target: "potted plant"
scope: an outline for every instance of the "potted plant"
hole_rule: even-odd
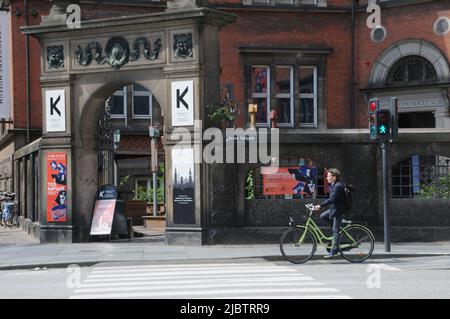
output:
[[[223,129],[227,128],[227,124],[235,119],[235,115],[236,109],[235,105],[231,100],[226,102],[220,102],[212,104],[207,106],[208,112],[208,118],[214,123],[219,125]]]

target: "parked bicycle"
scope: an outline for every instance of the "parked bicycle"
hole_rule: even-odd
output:
[[[15,208],[15,201],[14,203],[15,194],[13,193],[2,192],[1,194],[0,192],[1,212],[1,222],[2,226],[11,228],[18,225],[19,219],[18,221],[18,216],[17,212]]]
[[[314,212],[314,204],[307,204],[306,207],[309,212],[306,223],[303,225],[294,224],[294,220],[290,217],[289,227],[283,234],[280,241],[280,247],[283,257],[290,262],[297,264],[305,263],[313,257],[316,251],[318,244],[324,247],[329,251],[332,247],[332,237],[327,237],[324,234],[313,220],[312,216]],[[350,221],[343,221],[339,238],[339,251],[343,258],[354,263],[362,262],[368,259],[373,254],[375,238],[372,232],[365,226],[358,224],[354,224]]]

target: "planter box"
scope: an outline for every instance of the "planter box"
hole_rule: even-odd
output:
[[[144,227],[153,230],[158,231],[165,232],[166,224],[166,218],[163,216],[144,216],[143,219],[144,223]]]

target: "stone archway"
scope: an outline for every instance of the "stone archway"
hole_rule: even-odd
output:
[[[234,15],[196,6],[196,1],[173,1],[165,13],[87,21],[83,21],[80,30],[68,28],[62,21],[59,13],[54,20],[49,16],[42,25],[23,28],[23,32],[34,36],[40,40],[42,65],[41,82],[43,101],[43,135],[42,139],[43,157],[55,154],[63,154],[67,160],[67,220],[59,222],[47,219],[47,184],[43,178],[41,188],[44,200],[40,208],[41,242],[75,242],[86,241],[89,235],[90,221],[97,184],[96,123],[105,101],[118,87],[131,83],[137,83],[153,93],[164,112],[165,157],[168,162],[166,173],[168,201],[166,239],[169,243],[200,244],[204,242],[206,211],[205,191],[207,182],[203,177],[205,166],[200,163],[191,162],[195,167],[192,179],[195,195],[193,199],[194,219],[192,224],[177,224],[173,214],[171,191],[173,182],[172,167],[172,151],[177,141],[171,138],[172,131],[179,125],[193,131],[194,120],[203,120],[203,105],[215,102],[219,96],[219,50],[218,35],[220,27],[235,20]],[[180,105],[179,99],[184,97],[184,86],[192,96],[191,104],[186,107],[192,119],[186,122],[175,121],[172,111]],[[41,166],[42,176],[46,176],[48,169],[44,160]],[[194,137],[188,145],[192,147],[202,142]]]

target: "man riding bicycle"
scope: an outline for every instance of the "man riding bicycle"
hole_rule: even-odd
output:
[[[330,198],[324,201],[319,205],[314,206],[315,210],[319,211],[322,207],[331,206],[328,210],[320,215],[320,218],[328,223],[332,223],[332,233],[333,231],[332,248],[327,256],[326,254],[324,258],[328,259],[332,258],[338,254],[339,240],[340,229],[342,224],[343,216],[345,213],[345,201],[346,201],[344,184],[340,182],[340,170],[332,168],[327,171],[327,180],[330,185],[331,183],[331,189]]]

